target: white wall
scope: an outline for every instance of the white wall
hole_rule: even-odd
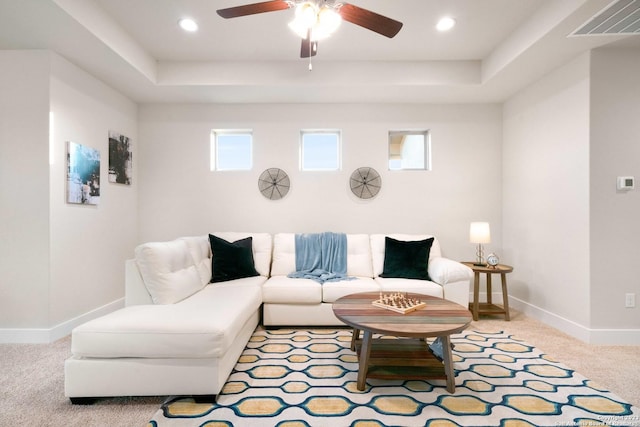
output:
[[[640,49],[597,49],[592,53],[591,72],[591,221],[591,298],[591,324],[594,329],[640,328],[640,308],[624,308],[625,293],[635,293],[640,305],[640,278],[637,271],[637,263],[640,258],[640,181],[636,182],[636,189],[629,192],[617,192],[616,187],[616,176],[634,176],[640,179]]]
[[[48,152],[49,76],[49,57],[46,51],[0,51],[0,328],[37,328],[47,326],[48,316],[49,244]]]
[[[561,67],[508,100],[504,105],[503,171],[503,261],[514,266],[514,271],[509,278],[509,294],[544,320],[586,340],[584,328],[590,325],[590,303],[589,158],[589,54],[585,54]]]
[[[499,105],[201,105],[142,105],[139,112],[140,158],[140,241],[163,240],[183,235],[201,234],[218,230],[242,230],[272,232],[303,232],[338,231],[356,233],[392,232],[433,233],[440,238],[445,255],[455,259],[473,259],[475,249],[468,241],[469,221],[486,220],[496,225],[493,237],[494,245],[500,248],[501,194],[501,110]],[[254,129],[254,169],[248,172],[211,172],[209,165],[209,145],[211,129]],[[343,140],[343,166],[340,172],[299,172],[299,130],[318,128],[341,129]],[[419,171],[391,172],[387,170],[388,130],[429,129],[432,137],[433,171]],[[372,166],[382,175],[382,190],[374,200],[363,201],[353,196],[348,185],[350,175],[357,167]],[[259,193],[257,183],[260,173],[270,167],[283,168],[291,178],[291,192],[281,201],[269,201]]]
[[[51,230],[50,325],[56,325],[123,298],[124,294],[124,261],[132,256],[137,237],[137,210],[136,147],[138,143],[137,126],[137,105],[128,99],[56,54],[52,54],[51,95],[51,109],[53,121],[52,162],[50,169],[50,218]],[[96,206],[66,204],[66,141],[73,141],[99,150],[101,155],[100,203]],[[131,186],[107,182],[109,161],[108,140],[109,131],[116,131],[131,138],[133,147],[134,174]]]
[[[108,130],[121,132],[133,139],[135,162],[137,138],[137,105],[56,54],[48,51],[0,51],[0,227],[0,342],[47,342],[68,334],[72,327],[95,316],[123,305],[124,287],[124,261],[132,256],[137,236],[137,181],[135,173],[132,187],[108,183]],[[65,201],[66,179],[66,143],[69,139],[101,150],[101,203],[97,206],[68,205]]]

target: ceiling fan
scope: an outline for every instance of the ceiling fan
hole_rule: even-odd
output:
[[[327,37],[335,31],[343,20],[370,30],[392,39],[399,32],[403,25],[401,22],[345,2],[334,0],[272,0],[222,9],[216,11],[220,16],[227,19],[250,15],[283,10],[295,7],[295,18],[288,26],[302,38],[301,53],[301,58],[309,58],[317,54],[317,42]]]

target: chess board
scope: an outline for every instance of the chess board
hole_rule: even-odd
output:
[[[426,306],[426,303],[417,299],[409,297],[404,293],[399,293],[385,294],[381,293],[379,299],[372,302],[374,306],[394,311],[402,314],[406,314]]]

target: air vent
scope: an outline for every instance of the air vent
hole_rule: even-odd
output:
[[[609,35],[632,34],[640,34],[640,0],[616,0],[572,33],[571,35],[577,36],[582,35]]]

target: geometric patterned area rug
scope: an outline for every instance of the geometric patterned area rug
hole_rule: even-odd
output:
[[[356,390],[358,364],[355,353],[350,350],[351,329],[296,329],[258,330],[253,335],[215,404],[199,404],[188,398],[176,398],[165,403],[149,423],[147,427],[173,427],[192,426],[207,427],[240,426],[317,427],[440,426],[491,426],[510,427],[535,426],[640,426],[640,410],[517,338],[503,333],[468,331],[452,336],[456,389],[454,394],[447,393],[445,380],[384,380],[368,379],[365,391]]]

